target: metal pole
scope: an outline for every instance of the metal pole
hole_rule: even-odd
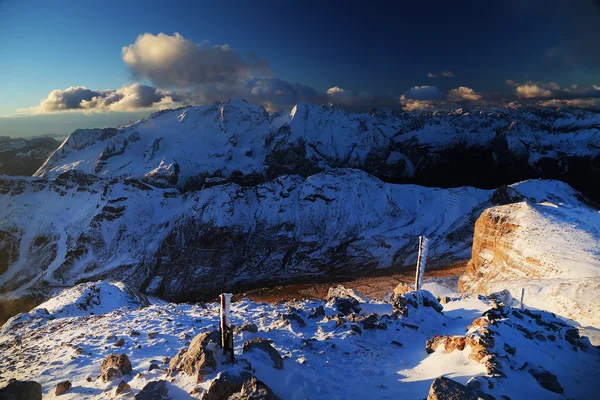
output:
[[[523,287],[521,290],[520,308],[522,311],[524,308],[524,296],[525,290]]]
[[[420,290],[420,275],[421,261],[423,242],[423,236],[419,236],[419,243],[418,254],[416,270],[415,283],[415,290]]]
[[[223,354],[231,353],[231,357],[233,362],[233,340],[232,329],[229,323],[229,314],[230,302],[232,294],[228,293],[224,293],[220,295],[221,309],[220,320],[221,342],[221,346],[223,350]]]

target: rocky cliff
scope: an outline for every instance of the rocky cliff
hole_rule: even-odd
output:
[[[459,288],[467,292],[486,294],[508,290],[515,299],[520,299],[521,288],[525,288],[525,305],[552,311],[564,317],[573,319],[584,325],[600,327],[600,299],[597,295],[600,291],[600,215],[597,210],[578,202],[564,202],[549,198],[547,202],[538,204],[523,202],[491,208],[484,211],[475,224],[472,257],[468,264],[466,272],[459,280]]]

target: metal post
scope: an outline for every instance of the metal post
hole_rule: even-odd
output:
[[[232,294],[228,293],[224,293],[220,295],[221,306],[220,323],[221,342],[221,346],[223,350],[223,354],[231,353],[232,362],[234,361],[233,344],[233,335],[232,328],[229,323],[229,308]]]
[[[415,281],[415,290],[420,290],[421,288],[424,275],[424,269],[425,271],[427,253],[428,249],[427,244],[428,246],[428,239],[423,236],[419,236],[419,248],[418,255],[416,272]]]
[[[524,297],[525,289],[523,288],[522,287],[521,292],[520,305],[520,309],[523,310],[524,308]]]

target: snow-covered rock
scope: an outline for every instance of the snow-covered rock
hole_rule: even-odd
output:
[[[524,302],[528,306],[551,311],[563,317],[575,320],[583,325],[600,326],[600,227],[600,211],[577,201],[566,201],[549,196],[544,203],[523,202],[490,208],[483,212],[475,226],[472,258],[459,282],[459,289],[474,293],[488,294],[508,290],[514,299],[520,299],[521,289],[525,288]]]

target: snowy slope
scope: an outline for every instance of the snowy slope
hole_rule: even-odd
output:
[[[270,114],[261,107],[240,99],[206,106],[162,111],[131,125],[117,129],[83,129],[75,131],[38,172],[37,176],[55,177],[66,171],[74,170],[106,177],[132,177],[159,186],[200,187],[211,177],[231,179],[248,185],[285,174],[309,175],[332,168],[347,167],[362,169],[384,180],[446,187],[466,185],[491,188],[530,178],[549,178],[562,179],[594,197],[600,198],[600,194],[590,182],[580,177],[582,171],[600,178],[600,114],[579,110],[550,111],[535,108],[513,109],[461,109],[453,111],[417,114],[376,110],[369,114],[350,114],[338,109],[301,103],[289,111]]]
[[[50,181],[43,179],[5,179],[0,182],[0,231],[3,246],[9,255],[0,262],[0,286],[5,300],[41,290],[47,296],[55,286],[73,285],[78,282],[109,278],[122,280],[148,293],[179,300],[209,296],[225,289],[308,277],[342,275],[376,268],[401,267],[415,262],[419,234],[431,238],[429,257],[432,265],[468,259],[474,222],[485,207],[524,198],[518,191],[535,189],[532,200],[541,201],[554,195],[564,202],[577,203],[577,193],[562,183],[550,181],[528,181],[496,192],[471,188],[442,189],[387,184],[359,170],[338,169],[308,177],[286,176],[252,187],[223,183],[198,191],[183,193],[175,189],[154,188],[132,179],[110,180],[73,172]]]
[[[516,400],[533,398],[592,399],[600,367],[600,355],[586,340],[576,338],[570,328],[546,313],[539,314],[494,308],[492,314],[473,322],[494,305],[488,299],[465,295],[445,304],[442,315],[430,307],[409,307],[406,315],[392,314],[392,305],[380,300],[365,300],[360,305],[363,311],[355,315],[335,317],[339,311],[320,300],[291,301],[274,305],[243,300],[232,303],[232,325],[240,327],[245,321],[256,324],[257,332],[244,331],[234,334],[237,365],[227,365],[219,350],[215,348],[216,370],[207,374],[201,382],[183,373],[168,377],[164,357],[174,358],[180,349],[186,349],[195,335],[216,329],[219,323],[218,304],[173,304],[161,302],[142,308],[132,307],[125,301],[120,308],[102,315],[58,314],[51,311],[43,312],[50,303],[45,303],[32,312],[14,318],[28,318],[29,324],[7,323],[0,333],[0,388],[12,377],[35,380],[42,384],[44,399],[54,398],[54,389],[59,382],[69,380],[74,386],[60,397],[66,399],[93,399],[114,396],[116,386],[122,379],[132,387],[128,397],[136,394],[150,381],[165,379],[173,400],[190,398],[189,392],[196,387],[198,393],[191,398],[199,398],[221,371],[241,371],[249,363],[253,373],[283,399],[424,399],[434,377],[444,375],[499,399],[504,395]],[[131,360],[133,371],[116,380],[105,382],[98,378],[101,362],[107,355],[123,352]],[[261,351],[242,353],[242,343],[257,336],[272,340],[274,349],[283,357],[283,369],[274,369],[270,358]],[[446,350],[443,345],[430,354],[426,352],[426,341],[438,335],[458,335],[471,340],[464,350]],[[560,394],[549,391],[540,385],[530,371],[545,370],[556,377],[564,392]],[[475,348],[479,336],[488,337],[493,333],[497,339],[484,351],[489,355],[482,360],[474,356],[480,348]],[[78,296],[69,289],[52,301],[64,310],[75,309],[70,301]],[[350,319],[372,314],[387,329],[371,329]],[[308,316],[319,306],[323,306],[325,315],[314,318]],[[488,371],[491,359],[499,360],[493,372]],[[155,364],[160,368],[149,371],[150,364]],[[113,345],[120,339],[124,339],[121,346]]]
[[[468,265],[466,274],[460,278],[461,289],[484,294],[509,290],[515,299],[520,298],[521,288],[525,288],[525,303],[530,306],[554,312],[561,316],[575,320],[584,325],[600,327],[600,224],[600,211],[581,204],[566,203],[550,197],[546,202],[535,204],[525,202],[490,208],[483,213],[476,223],[472,258]]]

